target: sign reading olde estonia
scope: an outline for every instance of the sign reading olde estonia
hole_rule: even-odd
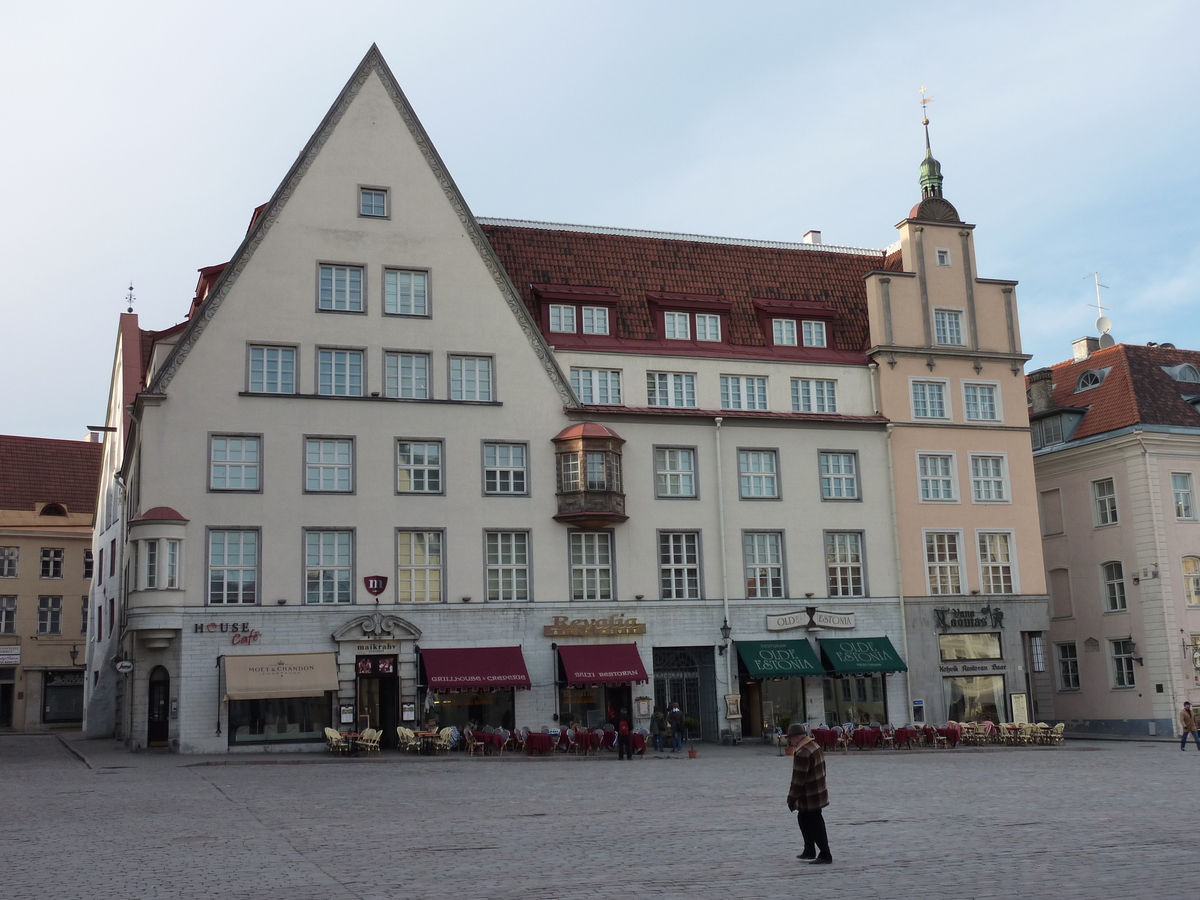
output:
[[[386,588],[388,581],[387,576],[373,575],[364,577],[364,585],[367,592],[373,596],[379,596]]]
[[[551,624],[543,626],[544,637],[570,637],[616,636],[646,634],[646,624],[640,622],[637,617],[615,614],[609,617],[598,619],[570,619],[566,616],[553,616]]]
[[[805,610],[787,614],[766,616],[768,631],[785,631],[799,628],[816,629],[853,629],[855,625],[855,616],[854,612],[842,613],[822,611],[814,607],[807,607]]]

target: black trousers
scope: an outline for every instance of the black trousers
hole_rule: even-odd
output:
[[[831,852],[829,847],[826,828],[821,809],[815,810],[797,810],[798,824],[802,834],[804,842],[803,854],[810,855],[819,850],[820,857],[831,858]]]
[[[631,740],[631,735],[618,735],[617,742],[618,747],[619,759],[632,759]]]

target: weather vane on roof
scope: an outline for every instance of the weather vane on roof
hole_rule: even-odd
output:
[[[132,314],[133,312],[133,304],[135,299],[134,292],[134,287],[131,279],[126,297],[127,305],[127,313]]]
[[[921,98],[920,102],[922,110],[922,123],[925,129],[927,150],[930,149],[929,132],[928,128],[929,122],[926,109],[927,105],[933,101],[934,97],[925,97],[927,88],[923,85],[920,89]]]

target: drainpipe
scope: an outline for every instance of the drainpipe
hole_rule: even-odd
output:
[[[1182,707],[1177,700],[1177,681],[1183,662],[1175,657],[1174,646],[1174,631],[1177,624],[1173,614],[1168,621],[1167,611],[1174,612],[1174,608],[1165,595],[1160,582],[1158,589],[1163,611],[1164,642],[1169,676],[1166,680],[1170,698],[1171,707],[1173,711]],[[1149,452],[1145,444],[1143,435],[1139,429],[1136,439],[1140,452],[1147,496],[1155,496],[1152,492]],[[1152,533],[1154,545],[1154,565],[1157,567],[1161,549],[1165,546],[1165,540],[1161,532],[1159,516],[1151,512]],[[1143,612],[1142,626],[1144,635],[1147,629],[1147,622]],[[1154,709],[1153,700],[1150,708]]]
[[[907,664],[910,658],[907,636],[906,614],[900,544],[900,531],[897,508],[896,485],[894,473],[892,440],[894,426],[889,422],[886,427],[887,443],[886,441],[888,480],[892,498],[891,517],[892,521],[894,560],[899,611],[903,659]],[[911,683],[912,671],[911,666],[905,677],[908,707],[905,716],[905,723],[911,718],[913,707],[912,685]]]
[[[715,444],[717,479],[717,497],[721,572],[724,622],[729,623],[729,587],[726,536],[726,522],[724,502],[724,486],[721,441],[721,429],[723,417],[714,417],[715,429]],[[734,693],[732,681],[732,650],[727,646],[724,653],[725,659],[727,693]],[[732,739],[732,721],[726,717],[726,723]]]

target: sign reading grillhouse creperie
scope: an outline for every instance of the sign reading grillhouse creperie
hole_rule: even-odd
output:
[[[838,613],[820,610],[815,607],[807,607],[805,610],[787,614],[771,615],[766,616],[768,631],[783,631],[800,628],[817,629],[853,629],[855,625],[855,616],[854,612]]]
[[[550,624],[543,628],[545,637],[568,637],[616,636],[646,634],[646,625],[636,617],[615,614],[608,617],[597,619],[571,619],[566,616],[553,616]]]

